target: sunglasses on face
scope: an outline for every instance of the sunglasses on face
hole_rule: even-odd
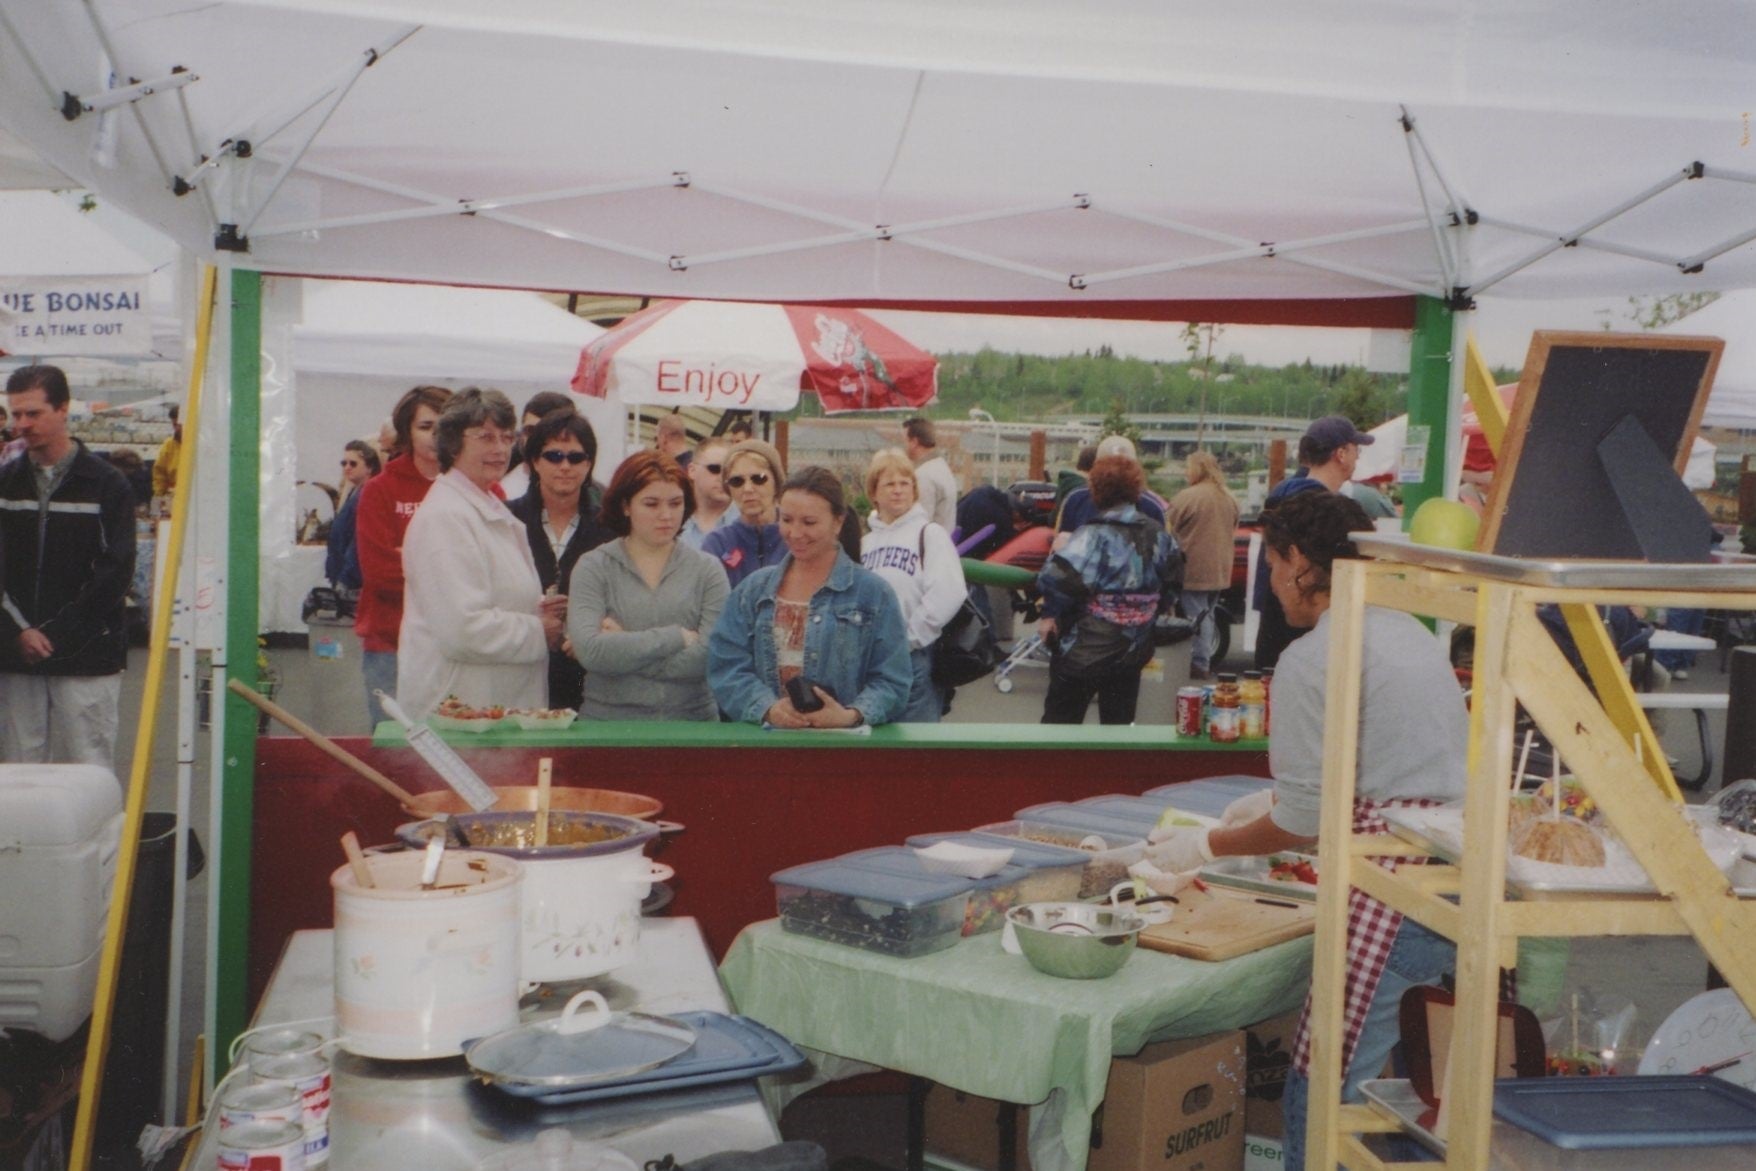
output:
[[[701,465],[708,474],[716,476],[720,475],[723,469],[723,464],[719,463],[706,463]]]
[[[555,465],[565,463],[576,466],[587,462],[591,457],[584,452],[576,451],[546,450],[540,453],[540,458],[549,463]]]
[[[354,459],[345,459],[341,461],[342,468],[356,468],[362,466],[361,461]]]
[[[757,472],[746,475],[735,475],[727,477],[725,481],[727,487],[734,490],[741,488],[747,482],[757,486],[763,486],[770,482],[770,474]]]

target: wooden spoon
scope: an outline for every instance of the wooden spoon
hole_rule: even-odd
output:
[[[534,845],[542,848],[548,844],[548,832],[552,775],[552,758],[544,757],[539,761],[538,785]]]
[[[375,882],[355,832],[349,830],[340,839],[357,884],[360,888],[375,888]]]

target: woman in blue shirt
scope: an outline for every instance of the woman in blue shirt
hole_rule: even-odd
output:
[[[708,651],[708,681],[721,710],[731,719],[783,728],[846,728],[890,722],[904,710],[912,681],[906,629],[894,591],[879,577],[855,564],[843,551],[838,535],[847,509],[839,480],[825,468],[809,467],[798,472],[783,485],[779,500],[779,530],[788,552],[780,564],[757,570],[736,587],[711,634]],[[787,683],[796,677],[807,681],[821,707],[802,712],[788,695]]]

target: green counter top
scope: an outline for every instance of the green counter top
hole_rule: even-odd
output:
[[[524,731],[509,722],[482,733],[443,731],[441,737],[454,748],[720,748],[755,747],[876,749],[1159,750],[1178,752],[1267,752],[1266,738],[1219,744],[1203,738],[1179,738],[1170,725],[1101,726],[997,723],[890,724],[871,729],[867,734],[773,731],[747,724],[655,721],[577,722],[561,730]],[[373,736],[374,748],[406,747],[407,739],[400,725],[389,721],[379,724]]]

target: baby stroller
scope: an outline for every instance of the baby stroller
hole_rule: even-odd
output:
[[[1027,529],[987,558],[988,562],[1017,570],[1023,576],[1008,578],[1005,588],[1009,590],[1011,607],[1018,620],[1028,625],[1029,633],[1014,640],[1012,651],[996,668],[993,677],[995,687],[1004,695],[1014,691],[1013,671],[1024,664],[1046,667],[1050,660],[1050,650],[1034,628],[1041,615],[1036,576],[1049,555],[1055,534],[1047,525]]]
[[[1033,628],[1040,615],[1035,580],[1053,544],[1054,484],[1021,480],[1004,491],[987,484],[971,490],[958,504],[959,532],[972,535],[959,546],[966,562],[966,575],[974,583],[1008,590],[1010,608],[1019,620],[1033,627],[1028,636],[1015,639],[1011,653],[994,669],[993,678],[996,688],[1004,694],[1014,690],[1011,672],[1026,661],[1046,666],[1050,655]],[[986,590],[976,589],[971,592],[976,604],[984,609],[989,605]]]

